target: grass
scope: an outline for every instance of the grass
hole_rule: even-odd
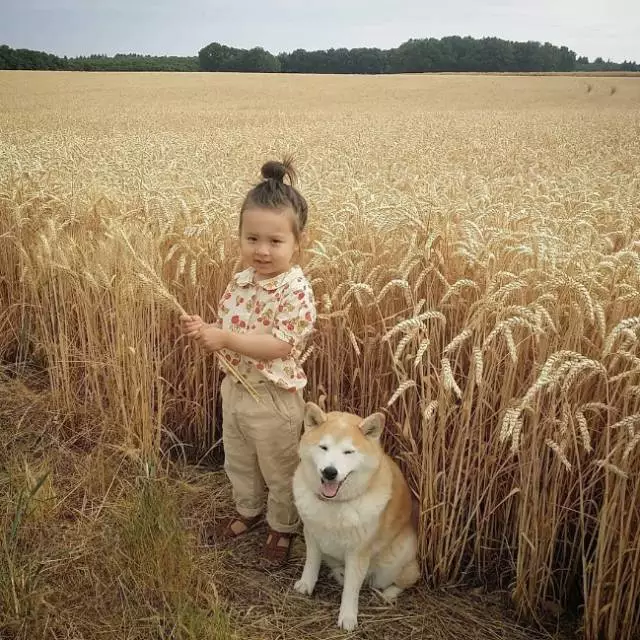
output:
[[[1,73],[0,97],[0,356],[20,371],[33,367],[46,372],[49,409],[86,460],[88,441],[109,445],[115,460],[137,464],[135,473],[116,472],[112,491],[139,475],[153,485],[162,460],[177,457],[197,463],[218,447],[220,434],[216,411],[218,374],[214,361],[178,338],[176,305],[208,318],[237,262],[235,234],[238,207],[264,159],[294,151],[311,210],[306,266],[321,312],[312,352],[308,353],[309,398],[363,415],[384,408],[388,417],[385,444],[401,463],[421,508],[420,528],[422,572],[432,590],[460,583],[508,591],[519,616],[536,621],[551,607],[574,611],[585,638],[631,638],[640,624],[639,455],[640,200],[638,86],[634,78],[589,77],[589,93],[582,77],[458,76],[360,77]],[[12,464],[27,480],[14,489],[8,527],[22,508],[20,531],[28,531],[30,508],[48,491],[57,491],[54,461],[45,459],[24,469],[19,459]],[[158,580],[158,568],[150,557],[145,580]],[[135,580],[128,593],[143,593],[148,582]],[[187,605],[166,596],[172,612]],[[39,575],[7,585],[33,585]]]
[[[0,418],[2,452],[0,456],[1,479],[0,502],[2,529],[0,565],[0,633],[3,638],[120,638],[235,639],[228,614],[221,605],[210,576],[216,574],[216,561],[212,554],[202,553],[197,542],[197,533],[185,526],[180,507],[185,492],[162,471],[132,460],[85,425],[81,442],[76,432],[71,432],[47,409],[47,394],[36,394],[18,381],[4,380],[0,389],[3,407]]]

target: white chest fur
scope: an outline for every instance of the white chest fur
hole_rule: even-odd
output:
[[[316,540],[323,554],[330,556],[343,562],[347,552],[369,545],[376,536],[380,522],[380,518],[390,498],[390,492],[379,492],[366,494],[349,501],[333,501],[322,499],[302,483],[294,482],[294,494],[297,507],[305,528]]]

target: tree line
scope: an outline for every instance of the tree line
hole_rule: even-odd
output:
[[[262,48],[240,49],[213,42],[202,48],[196,56],[153,56],[136,54],[96,55],[67,58],[43,52],[0,46],[0,69],[38,69],[94,71],[210,71],[290,73],[370,74],[438,72],[549,72],[600,71],[640,71],[640,64],[630,61],[617,63],[597,58],[591,62],[585,57],[579,57],[565,46],[556,46],[550,43],[509,41],[497,38],[476,39],[471,37],[450,36],[442,38],[412,39],[393,49],[365,48],[344,48],[310,51],[298,49],[290,53],[272,54]]]
[[[640,71],[640,66],[634,62],[615,63],[598,58],[592,63],[585,57],[579,57],[565,46],[558,47],[550,43],[509,41],[497,38],[476,39],[471,37],[450,36],[442,38],[411,39],[396,48],[385,50],[377,48],[345,48],[311,51],[298,49],[290,53],[281,53],[276,56],[261,48],[240,49],[213,42],[199,51],[200,68],[205,71],[361,74],[440,72],[561,72],[584,71]]]
[[[5,45],[0,45],[0,69],[59,70],[68,68],[66,59],[48,53],[26,49],[13,49]]]
[[[188,57],[174,56],[155,56],[136,54],[117,54],[113,56],[101,55],[95,55],[66,58],[43,52],[26,49],[13,49],[5,45],[0,45],[0,69],[25,70],[61,70],[84,71],[181,71],[186,72],[201,71],[197,56]]]

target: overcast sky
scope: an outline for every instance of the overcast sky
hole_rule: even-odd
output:
[[[196,55],[199,49],[213,41],[241,48],[260,46],[275,54],[283,51],[372,46],[390,49],[411,38],[440,37],[447,35],[494,36],[512,40],[534,40],[567,46],[579,55],[608,58],[620,62],[625,59],[640,61],[640,0],[259,0],[0,0],[0,43],[16,48],[28,48],[69,56],[97,53],[109,54],[130,52],[160,55]]]

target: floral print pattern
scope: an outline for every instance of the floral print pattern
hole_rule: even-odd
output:
[[[313,331],[316,318],[315,303],[311,287],[299,266],[294,266],[290,270],[271,279],[254,282],[255,269],[249,268],[235,275],[227,287],[219,304],[216,324],[219,328],[238,333],[270,334],[294,347],[288,358],[269,361],[260,361],[223,349],[220,354],[244,374],[256,371],[282,388],[294,391],[303,388],[308,380],[299,362],[307,340]]]

